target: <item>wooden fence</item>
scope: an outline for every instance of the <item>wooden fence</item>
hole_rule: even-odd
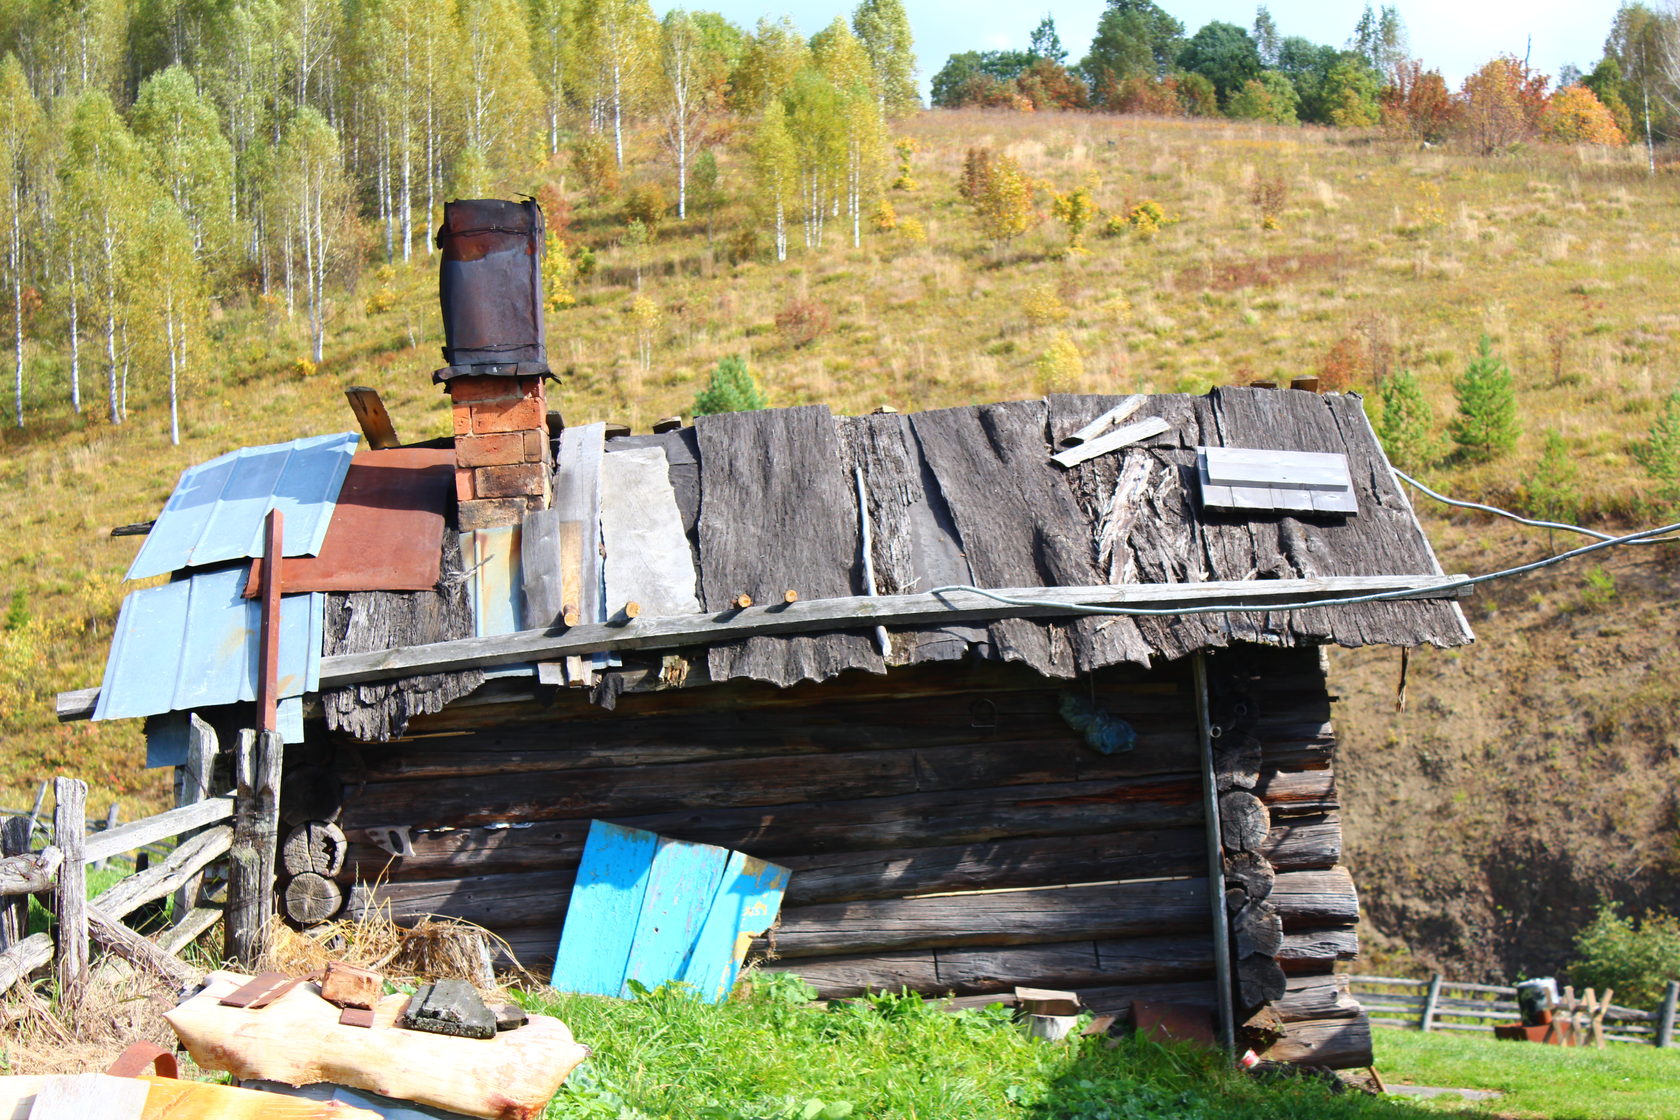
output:
[[[56,778],[51,843],[34,851],[37,810],[0,823],[0,964],[0,994],[51,962],[62,998],[72,1006],[87,981],[93,945],[182,985],[198,976],[178,955],[226,914],[226,955],[243,964],[254,964],[272,916],[281,747],[277,733],[242,732],[233,755],[236,790],[218,797],[211,794],[217,745],[213,731],[195,716],[191,721],[187,762],[178,769],[177,807],[164,813],[87,834],[85,781]],[[88,899],[87,870],[137,851],[157,852],[159,861],[136,860],[134,871]],[[137,910],[173,897],[171,924],[153,936],[144,936],[123,922]],[[39,894],[55,914],[54,932],[27,935],[28,897]],[[225,861],[228,888],[225,908],[204,897],[204,876],[219,861]]]
[[[1351,974],[1351,991],[1370,1015],[1374,1026],[1413,1027],[1423,1030],[1491,1031],[1496,1024],[1520,1022],[1522,1018],[1516,999],[1516,987],[1447,981],[1438,973],[1426,980]],[[1610,1004],[1603,1009],[1604,1040],[1673,1047],[1677,1007],[1680,1003],[1680,981],[1670,981],[1660,1010],[1652,1012]]]

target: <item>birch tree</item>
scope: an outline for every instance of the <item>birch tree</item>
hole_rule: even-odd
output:
[[[183,212],[168,197],[158,196],[147,210],[133,259],[136,321],[143,357],[154,360],[167,371],[170,443],[180,443],[180,399],[188,378],[190,356],[200,334],[206,290],[205,272],[195,249],[190,224]]]
[[[662,23],[661,78],[661,112],[665,126],[665,141],[675,162],[678,220],[686,220],[689,168],[696,133],[709,106],[709,94],[716,76],[723,70],[723,62],[708,49],[700,26],[688,12],[675,8]]]
[[[210,100],[199,93],[190,74],[181,66],[173,66],[148,78],[141,86],[132,115],[132,126],[153,177],[162,185],[187,225],[194,259],[208,268],[230,272],[236,237],[233,212],[234,185],[234,157],[232,147],[221,131],[219,115]]]
[[[13,53],[0,60],[0,189],[0,222],[4,228],[4,276],[12,314],[14,361],[14,410],[16,426],[24,427],[25,331],[28,226],[35,210],[30,204],[30,178],[34,173],[33,157],[39,145],[40,109],[29,86],[21,63]]]
[[[566,103],[570,75],[575,73],[577,67],[574,35],[577,0],[530,0],[530,36],[532,48],[532,67],[543,93],[548,137],[548,155],[556,156],[560,149],[560,125]]]
[[[772,99],[781,97],[791,86],[796,75],[810,64],[809,47],[789,19],[785,17],[776,22],[761,18],[755,32],[748,40],[742,52],[740,61],[730,78],[730,105],[738,114],[759,113]]]
[[[753,172],[759,188],[759,202],[773,217],[776,259],[780,262],[787,260],[787,211],[793,200],[798,179],[798,163],[796,149],[788,128],[787,113],[779,98],[767,105],[753,134],[751,145]]]
[[[902,0],[862,0],[853,15],[853,29],[865,47],[875,72],[882,110],[888,117],[899,117],[914,111],[921,101],[914,81],[917,69],[910,23]]]
[[[327,284],[348,253],[355,218],[353,188],[344,170],[340,141],[334,128],[314,108],[301,109],[287,127],[276,155],[275,232],[282,238],[288,290],[295,290],[297,270],[301,269],[313,363],[323,361]]]
[[[461,0],[459,30],[466,47],[466,80],[463,169],[473,168],[474,159],[484,168],[457,172],[462,193],[477,194],[489,189],[488,175],[526,163],[530,140],[536,130],[541,101],[540,89],[531,70],[528,31],[516,0]]]
[[[789,132],[796,152],[800,196],[804,218],[806,248],[820,248],[823,244],[828,214],[831,207],[837,210],[841,195],[846,145],[844,99],[828,80],[814,70],[806,70],[798,75],[785,99]]]
[[[593,76],[593,89],[611,119],[616,163],[622,169],[624,163],[623,146],[625,119],[639,113],[653,83],[660,50],[659,25],[646,0],[583,0],[580,10],[581,49],[584,72]]]

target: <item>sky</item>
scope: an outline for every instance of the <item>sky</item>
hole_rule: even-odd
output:
[[[1441,71],[1451,87],[1498,53],[1528,54],[1533,67],[1553,77],[1566,62],[1588,71],[1601,55],[1603,43],[1619,4],[1598,0],[1537,0],[1521,5],[1504,0],[1402,0],[1396,5],[1409,33],[1412,55]],[[951,54],[967,50],[1025,49],[1032,29],[1045,14],[1052,14],[1071,63],[1083,57],[1105,5],[1101,0],[1048,0],[1018,6],[978,0],[904,0],[912,24],[920,70],[918,77],[925,98],[929,81]],[[1272,0],[1268,5],[1282,36],[1299,35],[1320,43],[1344,46],[1364,6],[1363,0]],[[716,10],[750,30],[762,15],[788,15],[806,36],[829,24],[837,13],[849,16],[855,0],[757,0],[691,0],[687,7]],[[1256,5],[1252,0],[1155,0],[1184,24],[1188,35],[1213,19],[1251,28]]]

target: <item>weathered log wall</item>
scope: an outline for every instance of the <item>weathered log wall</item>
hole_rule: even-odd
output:
[[[1212,1002],[1212,955],[1193,677],[1185,661],[1148,671],[1116,666],[1068,685],[1015,666],[961,661],[780,688],[749,682],[623,696],[609,715],[565,689],[542,701],[451,708],[411,720],[408,739],[384,744],[339,743],[335,762],[346,793],[340,823],[351,841],[339,882],[378,882],[377,897],[399,921],[430,913],[468,918],[503,935],[531,968],[551,960],[591,818],[744,850],[794,869],[779,925],[754,948],[764,967],[796,970],[832,998],[884,987],[979,998],[1023,984],[1077,988],[1097,1010],[1123,1010],[1138,996]],[[1222,782],[1234,811],[1226,825],[1240,977],[1265,973],[1265,997],[1291,1026],[1280,1048],[1331,1065],[1369,1061],[1362,1017],[1328,974],[1354,951],[1355,889],[1343,869],[1327,698],[1316,652],[1248,647],[1209,657]],[[1059,715],[1070,691],[1133,725],[1136,748],[1104,757]],[[407,828],[411,855],[394,858],[371,838]]]

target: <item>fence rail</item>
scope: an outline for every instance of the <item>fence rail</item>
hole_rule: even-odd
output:
[[[1388,977],[1355,974],[1349,976],[1352,992],[1371,1016],[1372,1025],[1415,1028],[1423,1030],[1491,1031],[1495,1025],[1522,1021],[1515,987],[1450,981],[1437,974],[1427,979]],[[1654,1012],[1612,1004],[1602,1005],[1604,1040],[1672,1048],[1677,1007],[1680,1002],[1680,980],[1670,982],[1660,1008]]]

